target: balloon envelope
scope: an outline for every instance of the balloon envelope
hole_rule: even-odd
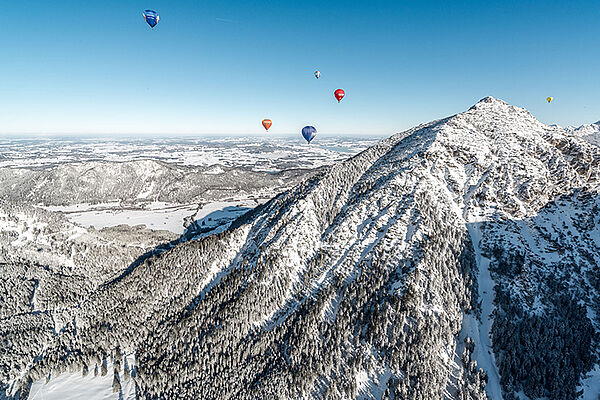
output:
[[[155,27],[159,21],[159,16],[156,11],[152,10],[146,10],[143,12],[143,16],[145,20],[151,28]]]
[[[335,98],[340,102],[341,100],[345,95],[345,94],[344,90],[340,89],[336,89],[334,93]]]
[[[264,119],[262,122],[262,124],[267,131],[268,131],[268,130],[271,126],[272,125],[272,121],[269,119]]]
[[[548,103],[549,103],[553,101],[553,97],[549,97],[546,99]]]
[[[302,130],[302,134],[305,139],[306,139],[309,144],[311,141],[315,136],[317,132],[315,128],[312,126],[305,126]]]
[[[316,70],[314,74],[317,79],[319,79],[321,74],[320,71]]]

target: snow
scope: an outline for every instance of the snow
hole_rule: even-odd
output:
[[[592,124],[585,124],[581,126],[577,127],[572,127],[570,126],[566,128],[566,129],[574,134],[579,135],[587,135],[600,134],[600,121],[597,122]]]
[[[474,224],[468,224],[467,227],[473,243],[478,269],[478,294],[481,301],[481,323],[477,320],[473,314],[465,315],[463,323],[463,331],[467,333],[473,340],[475,345],[473,355],[479,367],[483,369],[488,375],[488,382],[486,386],[486,391],[491,400],[502,400],[502,394],[498,372],[492,347],[490,334],[493,321],[494,299],[494,282],[490,274],[489,267],[490,260],[482,256],[480,247],[481,233],[478,227]]]
[[[47,210],[51,211],[67,213],[72,213],[83,212],[101,209],[110,208],[116,208],[120,206],[120,202],[109,202],[105,203],[101,203],[95,204],[84,203],[74,204],[63,206],[44,206],[43,204],[39,204],[38,206]]]
[[[205,174],[214,175],[222,174],[225,173],[225,170],[221,167],[218,165],[214,165],[209,168],[209,169],[205,171]]]
[[[379,141],[380,137],[329,137],[322,135],[309,146],[305,142],[299,135],[290,137],[269,135],[267,136],[192,138],[155,137],[143,139],[127,138],[38,138],[33,139],[5,138],[0,141],[0,168],[48,167],[60,164],[90,161],[108,161],[119,162],[139,160],[158,160],[180,165],[199,166],[215,166],[208,174],[219,174],[219,166],[232,167],[245,167],[258,171],[278,171],[288,168],[314,168],[347,158],[363,150]]]
[[[356,376],[357,390],[360,392],[365,392],[365,388],[366,389],[369,382],[370,381],[369,376],[367,371],[364,370],[357,373]]]
[[[63,212],[71,222],[87,227],[92,227],[99,229],[125,224],[130,226],[143,225],[154,230],[167,230],[179,234],[184,232],[183,222],[184,218],[195,215],[194,219],[204,223],[206,227],[216,227],[222,225],[225,221],[229,222],[260,204],[264,203],[268,199],[255,199],[242,198],[206,203],[199,208],[198,204],[184,204],[161,202],[143,203],[142,208],[131,206],[124,206],[117,202],[92,205],[84,203],[66,206],[52,206],[43,208],[53,211]]]
[[[255,200],[245,199],[241,199],[236,201],[220,201],[208,203],[199,209],[194,219],[198,221],[206,220],[206,224],[210,224],[209,217],[213,221],[217,221],[226,218],[230,218],[232,213],[237,212],[238,214],[247,212],[249,209],[265,202],[267,199],[259,199]]]
[[[578,390],[584,390],[583,396],[579,399],[584,400],[598,400],[600,393],[600,364],[597,364],[584,378],[581,385],[578,388]]]
[[[51,378],[47,384],[44,379],[37,381],[32,384],[28,400],[78,400],[83,399],[106,400],[133,400],[136,398],[135,393],[135,387],[133,379],[125,380],[122,375],[124,370],[121,368],[121,391],[117,393],[113,393],[112,382],[113,384],[113,367],[110,361],[107,364],[108,373],[102,377],[98,371],[98,376],[94,376],[94,371],[91,367],[87,376],[83,377],[81,371],[70,373],[64,373],[56,377]],[[134,356],[128,356],[127,361],[129,365],[133,365]]]
[[[151,229],[158,230],[167,230],[179,234],[183,232],[183,222],[184,218],[194,213],[197,208],[197,204],[183,204],[159,202],[149,203],[145,208],[129,207],[123,207],[118,203],[89,206],[85,204],[78,204],[65,207],[56,206],[50,207],[44,207],[53,211],[60,211],[64,213],[71,222],[87,227],[93,227],[97,229],[125,224],[125,225],[134,226],[142,224]]]
[[[386,389],[388,380],[393,376],[388,366],[384,367],[377,367],[373,370],[367,371],[368,370],[363,370],[357,373],[355,378],[358,392],[357,400],[369,400],[382,399]]]
[[[19,247],[24,245],[28,242],[34,241],[35,239],[39,239],[40,243],[49,243],[44,238],[38,237],[41,236],[39,232],[43,230],[48,225],[45,223],[36,221],[35,219],[23,214],[11,215],[10,216],[0,211],[0,231],[11,232],[17,235],[17,238],[11,242],[11,246]]]
[[[148,187],[146,191],[138,194],[137,198],[140,199],[144,199],[150,196],[152,193],[154,189],[156,181],[155,183],[154,179],[152,182],[151,180],[151,185]]]

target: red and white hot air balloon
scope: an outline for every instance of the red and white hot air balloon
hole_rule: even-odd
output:
[[[264,119],[262,122],[263,127],[268,131],[269,129],[272,125],[272,121],[269,119]]]
[[[345,93],[343,89],[336,89],[334,93],[335,98],[340,102],[345,95]]]

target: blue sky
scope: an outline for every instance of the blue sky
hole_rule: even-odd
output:
[[[543,122],[567,125],[593,122],[600,119],[600,2],[596,1],[297,1],[238,1],[218,2],[184,1],[23,1],[3,2],[0,18],[0,134],[262,134],[261,119],[272,118],[274,134],[296,133],[307,123],[316,126],[320,134],[391,134],[421,123],[463,111],[487,94],[527,108]],[[162,20],[152,32],[140,15],[147,8],[158,10]],[[346,98],[338,105],[332,94],[338,86],[346,90]],[[317,68],[323,73],[318,82],[312,75]],[[554,96],[556,101],[548,106],[545,97]]]

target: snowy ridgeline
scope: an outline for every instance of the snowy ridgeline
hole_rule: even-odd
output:
[[[398,134],[345,161],[322,170],[237,219],[226,229],[212,230],[208,220],[191,224],[183,237],[161,251],[150,251],[127,263],[125,253],[121,269],[114,261],[104,274],[85,272],[103,263],[98,249],[75,244],[61,248],[60,257],[75,255],[72,272],[57,261],[47,270],[35,262],[33,246],[25,259],[15,258],[14,249],[0,254],[8,260],[3,267],[19,285],[10,286],[0,326],[5,345],[0,353],[0,381],[9,397],[28,397],[50,373],[55,383],[69,371],[89,369],[125,349],[136,355],[135,391],[140,398],[272,399],[276,398],[393,399],[577,399],[596,399],[598,392],[598,339],[600,320],[600,149],[572,131],[541,124],[525,110],[487,97],[466,112]],[[70,225],[63,220],[30,229],[38,242],[52,238],[59,225],[66,236]],[[31,242],[29,237],[16,228],[12,243]],[[86,291],[68,291],[74,281]]]
[[[571,127],[565,128],[572,134],[580,136],[591,143],[596,145],[600,145],[600,121],[592,124],[587,124],[577,127]]]
[[[311,170],[286,170],[276,173],[260,172],[239,168],[218,167],[218,172],[212,167],[202,167],[180,166],[152,160],[121,162],[103,162],[93,161],[62,165],[43,169],[21,168],[0,168],[0,197],[8,201],[53,206],[67,207],[82,204],[102,204],[119,203],[123,207],[135,207],[140,204],[159,202],[181,205],[185,204],[243,198],[270,198],[281,191],[293,186],[315,172]]]

